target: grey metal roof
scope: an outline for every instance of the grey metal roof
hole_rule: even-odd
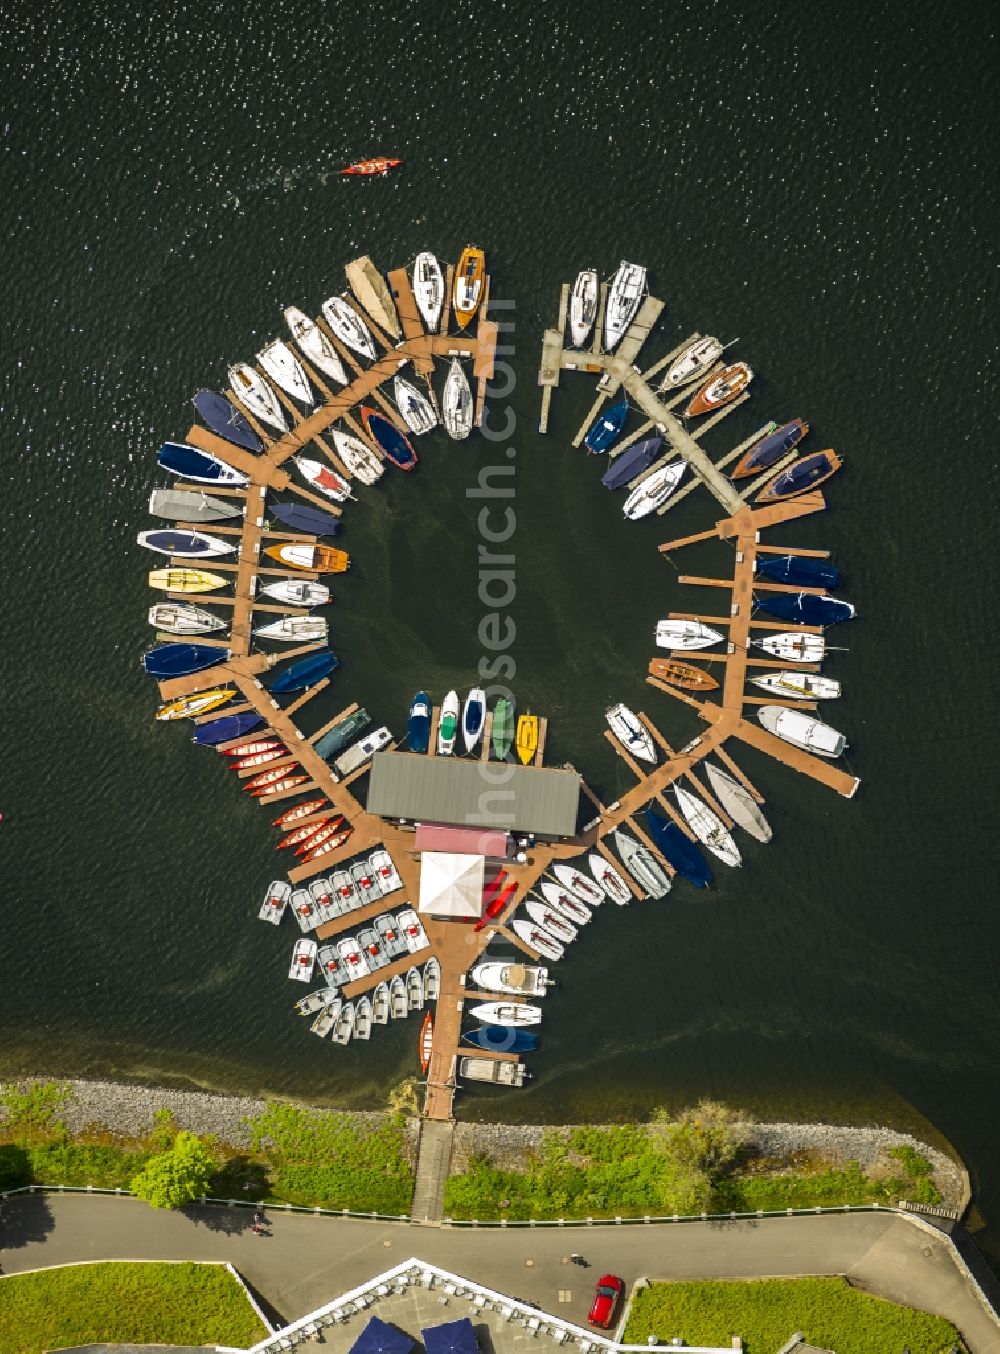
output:
[[[467,759],[388,751],[375,754],[371,768],[367,804],[368,811],[379,816],[473,827],[493,827],[554,837],[574,834],[578,813],[580,776],[574,771],[475,761]]]

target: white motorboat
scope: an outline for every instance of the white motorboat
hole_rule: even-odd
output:
[[[295,944],[289,971],[289,978],[303,982],[309,982],[312,978],[318,945],[316,941],[302,936]]]
[[[349,482],[335,472],[331,467],[307,457],[300,455],[293,457],[295,465],[309,484],[334,501],[342,502],[351,496]]]
[[[544,928],[532,922],[516,917],[511,924],[513,930],[523,941],[541,954],[554,961],[558,960],[563,956],[564,947],[553,935]]]
[[[369,858],[369,864],[371,872],[383,895],[387,895],[398,890],[403,887],[402,881],[389,853],[386,849],[382,848],[372,852]]]
[[[472,983],[481,990],[542,998],[553,981],[548,978],[548,970],[543,967],[503,962],[488,961],[476,965],[471,971]]]
[[[676,489],[688,464],[684,458],[678,458],[661,465],[655,469],[633,489],[623,504],[623,515],[630,520],[638,520],[648,515],[663,505]]]
[[[646,269],[639,265],[621,261],[608,293],[604,323],[604,349],[610,352],[619,342],[631,324],[638,310],[646,285]]]
[[[388,1024],[390,1013],[390,990],[388,982],[382,981],[375,988],[371,996],[372,1010],[372,1020],[374,1024],[383,1025]]]
[[[518,1087],[522,1086],[529,1075],[524,1064],[479,1057],[462,1057],[459,1061],[459,1075],[467,1080],[483,1083]]]
[[[331,1035],[332,1041],[340,1045],[346,1045],[350,1040],[354,1029],[355,1007],[353,1002],[347,1000],[342,1006]]]
[[[423,980],[425,1001],[437,1001],[440,992],[441,978],[441,971],[440,964],[437,958],[432,956],[424,964],[422,976]]]
[[[258,913],[258,918],[276,925],[280,923],[288,904],[292,892],[290,884],[284,881],[277,880],[272,882],[269,886]]]
[[[389,957],[389,963],[408,955],[408,947],[395,917],[390,913],[384,913],[375,918],[374,923],[381,944]]]
[[[333,873],[331,880],[333,886],[335,898],[339,904],[340,914],[344,915],[362,905],[362,900],[348,870],[340,870]]]
[[[397,921],[410,953],[417,953],[429,947],[429,941],[426,933],[415,912],[412,908],[407,908],[400,911],[397,915]]]
[[[310,881],[308,887],[310,895],[317,908],[319,923],[323,924],[340,915],[340,910],[336,899],[331,881],[327,878],[320,876]]]
[[[313,1014],[338,1001],[338,989],[334,986],[326,986],[303,997],[295,1003],[295,1010],[301,1015]]]
[[[368,975],[371,970],[361,946],[355,937],[345,937],[336,941],[336,948],[347,970],[351,982]]]
[[[361,996],[355,1004],[355,1013],[353,1031],[353,1038],[365,1041],[369,1040],[373,1021],[373,1014],[372,1003],[368,996]]]
[[[438,420],[433,405],[413,384],[398,374],[394,378],[393,389],[394,399],[406,425],[413,434],[420,435],[432,430],[437,424]]]
[[[569,944],[577,938],[578,930],[563,913],[547,903],[529,897],[525,903],[525,911],[532,920],[554,936],[564,945]]]
[[[823,635],[797,631],[784,631],[751,641],[773,657],[789,662],[818,663],[824,659],[826,645]]]
[[[803,711],[772,705],[765,705],[758,709],[758,720],[766,730],[787,742],[808,752],[827,758],[839,757],[847,745],[845,736],[833,728],[812,717]]]
[[[310,616],[285,616],[260,627],[255,627],[253,632],[257,637],[285,642],[300,643],[327,639],[328,623],[324,617]]]
[[[328,985],[336,991],[351,980],[347,967],[333,943],[328,943],[319,947],[316,960],[318,972],[318,976],[322,976]]]
[[[303,404],[311,407],[314,403],[312,390],[301,364],[291,349],[283,340],[275,339],[257,353],[257,359],[266,374],[285,392]]]
[[[659,392],[673,390],[703,376],[708,370],[721,356],[724,349],[722,343],[714,337],[704,337],[696,340],[682,351],[668,369],[658,387]]]
[[[591,852],[588,856],[588,865],[595,880],[606,892],[613,902],[621,906],[627,905],[632,899],[632,894],[621,875],[604,856],[597,852]]]
[[[772,831],[755,799],[743,784],[711,763],[705,762],[704,767],[709,783],[716,798],[735,823],[755,839],[765,843],[771,839]]]
[[[578,926],[589,922],[593,915],[591,909],[575,895],[552,881],[543,881],[539,886],[544,898],[549,905],[573,924]]]
[[[392,1019],[401,1019],[407,1017],[409,1009],[405,981],[402,975],[397,974],[389,981],[389,991],[390,1015]]]
[[[149,624],[159,630],[169,634],[186,635],[204,634],[226,628],[226,621],[205,609],[189,604],[174,602],[153,605],[148,612]]]
[[[415,259],[412,278],[414,298],[426,327],[431,334],[437,332],[442,312],[444,297],[444,280],[441,268],[434,254],[423,250]]]
[[[473,425],[474,413],[474,405],[472,393],[467,377],[457,357],[452,359],[443,392],[442,415],[444,425],[447,433],[453,440],[463,440],[469,436]]]
[[[320,921],[316,907],[310,894],[307,889],[297,889],[292,892],[289,905],[293,915],[302,932],[306,933],[318,925]]]
[[[468,1015],[484,1024],[496,1024],[512,1027],[526,1027],[540,1024],[542,1017],[542,1008],[530,1003],[498,1002],[480,1003],[468,1010]]]
[[[586,342],[593,328],[597,312],[599,289],[597,270],[585,269],[578,274],[570,296],[569,317],[571,337],[574,348],[581,349]]]
[[[484,728],[486,708],[486,697],[484,689],[476,687],[471,689],[464,703],[462,719],[462,736],[467,754],[471,753],[479,742]]]
[[[372,485],[384,474],[384,466],[375,453],[357,437],[335,428],[330,430],[336,452],[347,471],[365,485]]]
[[[232,392],[252,415],[281,433],[287,431],[286,417],[274,391],[255,369],[248,364],[242,363],[229,366],[228,375]]]
[[[675,783],[673,788],[678,804],[685,819],[700,842],[722,862],[732,867],[741,865],[741,855],[732,836],[718,817],[701,799]]]
[[[343,1006],[342,1000],[334,996],[332,1000],[323,1006],[319,1013],[310,1025],[310,1031],[323,1039],[331,1032],[340,1016]],[[334,989],[327,989],[329,993]]]
[[[597,883],[589,879],[578,870],[564,864],[558,864],[553,867],[553,872],[560,883],[568,890],[590,906],[599,906],[605,899],[605,893],[603,888]]]
[[[447,693],[440,708],[437,741],[437,749],[438,755],[449,755],[453,753],[458,732],[461,709],[458,693],[453,689]]]
[[[809,700],[836,699],[841,695],[841,683],[836,679],[794,670],[783,670],[754,676],[750,679],[753,684],[775,696]]]
[[[339,355],[328,337],[315,321],[298,308],[289,305],[283,313],[293,338],[306,359],[321,372],[342,385],[348,384],[349,376]]]
[[[290,578],[265,584],[261,588],[262,595],[293,606],[306,607],[326,604],[330,598],[330,589],[325,585],[317,582]]]
[[[651,734],[632,711],[621,702],[606,709],[605,714],[607,722],[616,738],[630,755],[652,764],[656,762],[655,748]]]
[[[355,309],[342,296],[335,296],[328,299],[321,307],[323,316],[335,336],[348,347],[360,355],[372,361],[376,358],[376,351],[373,337],[369,329]]]
[[[350,873],[355,887],[361,899],[362,907],[381,899],[382,894],[368,861],[363,859],[353,863],[350,867]]]
[[[384,750],[392,741],[392,734],[387,726],[380,726],[347,748],[347,750],[334,759],[333,765],[338,776],[344,777],[357,770],[371,760],[375,753]]]
[[[663,869],[660,863],[648,848],[636,842],[633,838],[617,828],[612,835],[614,843],[626,869],[633,877],[641,888],[651,897],[663,898],[673,886],[670,877]]]
[[[712,646],[723,641],[724,635],[699,621],[677,620],[668,619],[657,622],[655,637],[656,645],[662,648],[677,650],[698,650]]]
[[[408,1009],[412,1011],[421,1009],[424,1004],[424,992],[423,981],[420,971],[415,967],[410,967],[405,976],[405,985]]]

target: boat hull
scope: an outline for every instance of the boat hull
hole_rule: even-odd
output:
[[[168,643],[150,651],[143,656],[143,665],[147,674],[161,680],[188,675],[203,671],[226,661],[229,656],[228,650],[200,645],[181,643]]]
[[[719,688],[719,681],[702,668],[673,659],[655,658],[649,661],[648,669],[649,675],[685,689],[707,692]]]
[[[408,438],[383,416],[370,406],[365,405],[360,409],[365,429],[386,455],[397,467],[405,471],[411,471],[417,464],[417,454]]]
[[[841,458],[833,451],[828,449],[800,459],[779,475],[757,495],[754,501],[763,504],[790,499],[814,489],[831,477],[842,465]]]
[[[734,480],[752,476],[760,473],[779,460],[799,444],[809,432],[809,424],[800,419],[795,419],[772,431],[749,448],[743,455],[729,475]]]
[[[628,403],[623,399],[596,418],[587,432],[584,443],[588,450],[594,454],[604,454],[617,439],[621,432],[627,419],[628,411]]]
[[[663,438],[659,435],[642,440],[619,454],[602,477],[601,483],[610,490],[622,488],[636,478],[654,462],[660,454],[663,446]]]
[[[697,847],[675,823],[667,821],[647,808],[645,815],[651,838],[661,853],[680,874],[696,887],[702,888],[710,886],[713,877],[710,869]]]
[[[753,372],[749,365],[741,362],[728,366],[705,382],[689,403],[685,412],[687,417],[694,417],[709,413],[729,403],[743,393],[753,378]]]
[[[827,626],[854,618],[856,609],[850,603],[824,595],[809,593],[790,594],[766,595],[757,599],[757,609],[783,620],[810,625]]]
[[[217,435],[253,453],[260,453],[263,449],[263,444],[242,413],[228,399],[213,391],[204,389],[197,392],[193,399],[195,409],[208,428]]]

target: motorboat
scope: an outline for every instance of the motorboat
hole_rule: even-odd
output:
[[[215,434],[252,453],[261,453],[263,444],[242,413],[226,398],[214,391],[202,389],[195,394],[192,401],[198,414],[209,429]]]
[[[306,775],[289,775],[275,781],[267,783],[251,791],[253,797],[263,799],[288,792],[307,783],[310,778]],[[243,789],[249,789],[249,785],[245,785]]]
[[[410,967],[405,976],[405,980],[408,1010],[413,1011],[421,1009],[424,1004],[423,980],[420,971],[415,967]]]
[[[368,434],[378,445],[387,457],[399,468],[406,471],[412,470],[417,463],[417,454],[406,436],[385,417],[369,405],[362,405],[360,410],[364,426]]]
[[[453,753],[458,731],[460,714],[460,703],[456,690],[450,690],[441,704],[437,735],[437,755],[452,755]]]
[[[841,580],[839,570],[826,559],[803,555],[787,554],[758,557],[755,562],[755,576],[772,582],[807,587],[821,587],[836,588]]]
[[[275,925],[279,924],[287,908],[292,891],[290,885],[286,881],[276,880],[270,884],[258,912],[258,918]]]
[[[648,665],[649,675],[682,688],[705,692],[719,688],[719,681],[701,667],[670,658],[653,658]]]
[[[750,677],[752,684],[777,697],[812,700],[837,699],[841,694],[841,683],[836,679],[794,670],[783,670]]]
[[[607,708],[605,712],[606,721],[617,740],[630,755],[651,764],[656,764],[656,754],[654,742],[649,731],[629,708],[622,703],[618,703]]]
[[[390,958],[391,963],[409,953],[406,942],[395,918],[389,912],[375,918],[374,925],[382,944]]]
[[[546,880],[540,884],[540,890],[546,903],[553,909],[576,927],[588,923],[592,918],[592,910],[574,894],[554,882]],[[541,918],[541,924],[546,925],[545,921]]]
[[[305,934],[320,923],[316,907],[307,889],[298,889],[293,891],[290,902],[291,911],[301,931]]]
[[[283,409],[273,389],[253,367],[245,363],[231,365],[228,372],[231,390],[249,412],[256,418],[280,433],[287,432],[287,423]]]
[[[407,728],[407,739],[409,750],[414,753],[425,754],[428,750],[432,712],[430,697],[425,691],[419,691],[412,699],[409,709]]]
[[[597,454],[605,453],[619,436],[627,419],[629,406],[627,400],[621,400],[597,416],[585,436],[584,443],[590,453]]]
[[[467,329],[482,301],[486,274],[485,269],[485,252],[474,246],[467,246],[463,251],[455,271],[453,281],[453,308],[456,321],[461,329]]]
[[[403,885],[402,880],[389,852],[384,847],[372,852],[369,858],[369,866],[382,895],[386,896],[401,889]]]
[[[373,972],[389,963],[389,956],[383,945],[377,930],[372,926],[359,928],[357,939],[364,952],[366,961]]]
[[[713,411],[727,404],[741,395],[753,379],[754,374],[749,365],[743,362],[737,362],[726,367],[708,380],[696,393],[688,404],[684,415],[688,417],[699,416]]]
[[[292,336],[303,355],[314,367],[341,385],[347,385],[350,379],[341,358],[326,334],[313,319],[296,307],[290,306],[284,310],[284,316]]]
[[[394,377],[393,388],[394,399],[404,421],[413,435],[420,435],[430,431],[437,425],[438,420],[433,405],[413,384],[398,374]]]
[[[370,724],[371,718],[366,710],[358,709],[341,719],[315,742],[314,748],[318,755],[327,760],[343,751],[355,737]]]
[[[348,870],[339,870],[334,872],[331,879],[334,889],[335,897],[339,905],[341,916],[360,907],[362,903],[361,897]]]
[[[647,895],[657,898],[663,898],[672,887],[670,878],[652,852],[620,829],[616,829],[613,834],[613,839],[624,866],[640,887]]]
[[[808,434],[810,425],[801,419],[794,419],[770,431],[748,448],[729,474],[733,480],[746,478],[762,472],[793,450]]]
[[[238,488],[248,484],[248,476],[213,454],[183,443],[164,442],[158,451],[158,464],[164,469],[188,481]]]
[[[154,529],[137,533],[137,543],[143,547],[168,556],[203,558],[232,554],[236,547],[230,542],[201,532],[176,529]]]
[[[451,360],[443,392],[442,409],[443,422],[447,433],[454,440],[463,440],[469,436],[474,422],[474,404],[470,384],[459,359],[456,357]]]
[[[366,1041],[370,1039],[372,1023],[372,1007],[371,1000],[366,996],[362,996],[355,1002],[355,1013],[353,1031],[353,1037],[358,1040]]]
[[[292,643],[303,643],[313,641],[326,641],[328,634],[328,624],[325,618],[311,615],[305,616],[284,616],[263,626],[254,628],[253,633],[259,638]]]
[[[328,650],[312,654],[294,663],[279,675],[268,690],[273,694],[284,694],[307,690],[328,676],[338,665],[338,660],[332,652]]]
[[[659,851],[675,870],[695,886],[701,888],[710,886],[713,877],[710,868],[695,844],[685,832],[672,821],[667,821],[651,809],[646,809],[645,816],[651,837]]]
[[[789,662],[812,663],[821,663],[825,655],[826,643],[822,635],[798,631],[784,631],[751,641],[773,657]]]
[[[226,687],[207,690],[182,696],[166,703],[157,710],[155,718],[162,721],[169,721],[185,718],[190,718],[208,713],[226,704],[237,692],[235,688]]]
[[[492,1052],[514,1053],[532,1051],[537,1048],[538,1036],[527,1029],[518,1029],[503,1025],[486,1024],[470,1031],[463,1032],[462,1039],[463,1044]]]
[[[569,321],[573,348],[582,349],[593,329],[597,314],[599,287],[597,271],[593,269],[583,269],[578,275],[571,292],[569,306]]]
[[[519,1062],[502,1061],[490,1058],[464,1057],[459,1060],[459,1075],[467,1080],[483,1083],[518,1087],[522,1086],[529,1075],[524,1064]]]
[[[527,712],[517,718],[515,747],[518,758],[523,765],[531,765],[537,753],[539,733],[539,726],[538,717]]]
[[[364,321],[352,305],[341,296],[333,296],[322,304],[322,314],[334,335],[344,344],[359,355],[370,360],[376,360],[376,350],[373,337]]]
[[[332,1042],[342,1046],[347,1046],[354,1032],[355,1008],[353,1001],[344,1001],[340,1013],[334,1025],[331,1036]]]
[[[350,287],[361,306],[383,330],[395,340],[403,338],[397,312],[384,277],[371,259],[365,254],[345,265],[345,274]]]
[[[374,989],[371,997],[372,1013],[372,1022],[377,1025],[386,1025],[389,1019],[390,1011],[390,999],[389,984],[382,980]]]
[[[338,173],[343,176],[357,176],[366,177],[387,175],[390,170],[404,164],[403,160],[398,158],[377,157],[353,163],[341,169]]]
[[[720,358],[723,351],[723,344],[715,337],[708,336],[697,339],[687,346],[673,361],[658,386],[658,392],[673,391],[697,379],[704,373]]]
[[[441,968],[438,959],[433,956],[424,963],[422,976],[426,1001],[437,1001],[440,993],[441,977]]]
[[[563,887],[591,907],[599,906],[606,898],[603,886],[588,878],[578,870],[560,862],[552,867],[552,872]]]
[[[591,852],[587,858],[589,868],[598,886],[604,889],[607,896],[618,905],[623,906],[631,902],[632,894],[622,876],[606,858],[598,852]]]
[[[641,265],[629,263],[622,260],[610,287],[607,299],[604,321],[604,349],[609,352],[615,348],[633,322],[646,288],[646,269]]]
[[[525,912],[531,920],[553,935],[564,945],[569,944],[577,938],[578,928],[570,922],[563,913],[547,903],[529,897],[524,904]]]
[[[409,1007],[405,981],[402,975],[397,974],[390,980],[389,985],[390,1015],[393,1020],[407,1018]]]
[[[418,1040],[418,1054],[421,1072],[423,1076],[427,1075],[431,1061],[433,1046],[433,1019],[431,1013],[427,1011],[421,1024]]]
[[[638,520],[648,515],[664,505],[677,488],[688,465],[686,459],[678,458],[659,466],[637,484],[623,504],[623,515],[630,520]]]
[[[329,878],[319,876],[310,881],[308,886],[310,894],[319,911],[321,922],[325,923],[342,915],[332,882]],[[336,821],[343,821],[339,815]]]
[[[601,480],[602,484],[610,490],[622,488],[645,471],[660,455],[663,445],[663,436],[657,435],[639,441],[620,453],[613,461]]]
[[[263,584],[260,591],[263,596],[294,606],[305,607],[323,605],[330,601],[330,589],[325,585],[317,582],[291,578]]]
[[[497,761],[505,762],[513,745],[515,733],[515,707],[512,699],[500,696],[494,709],[491,734],[493,754]]]
[[[381,899],[382,892],[367,860],[363,859],[353,863],[350,867],[350,874],[355,887],[361,900],[361,905],[366,906]]]
[[[189,491],[163,488],[151,491],[148,507],[149,514],[169,520],[191,522],[202,524],[225,520],[241,516],[244,512],[244,504],[237,498],[226,499],[209,496],[203,491]]]
[[[371,972],[367,959],[356,937],[349,936],[341,938],[334,943],[347,969],[350,983],[366,976]]]
[[[396,915],[396,919],[411,954],[420,952],[430,946],[427,934],[419,920],[415,911],[411,908],[405,908]]]
[[[840,756],[847,745],[844,735],[803,711],[777,705],[764,705],[757,710],[758,720],[766,730],[794,746],[819,756],[832,759]]]
[[[383,464],[375,453],[359,438],[335,428],[330,431],[336,452],[347,471],[364,485],[373,485],[384,473]]]
[[[302,476],[310,485],[334,501],[342,502],[351,497],[350,483],[328,466],[311,458],[300,455],[293,457],[294,463]]]
[[[324,1008],[339,1002],[336,987],[325,986],[309,994],[295,1002],[295,1010],[303,1016],[315,1013]]]
[[[263,724],[265,718],[254,710],[223,716],[198,726],[191,740],[200,746],[212,746],[238,738]]]
[[[310,1032],[321,1038],[327,1037],[336,1024],[342,1010],[343,1003],[340,998],[335,997],[322,1007],[310,1025]]]
[[[718,817],[701,799],[675,783],[674,793],[683,816],[699,841],[721,861],[732,867],[741,865],[741,855],[732,836]]]
[[[387,726],[379,726],[334,759],[333,766],[339,777],[345,777],[358,770],[369,762],[376,753],[388,747],[392,740],[392,734]]]
[[[436,333],[440,322],[444,299],[444,280],[441,268],[434,254],[427,251],[421,251],[415,258],[412,277],[412,288],[416,304],[426,327],[430,333]]]
[[[181,642],[164,644],[143,654],[142,663],[147,674],[160,680],[189,675],[210,668],[227,660],[229,656],[229,650]]]
[[[219,575],[198,569],[172,567],[150,571],[148,575],[149,586],[161,591],[176,592],[189,594],[213,592],[229,585],[229,580]]]
[[[705,761],[704,769],[713,793],[723,808],[736,824],[757,840],[765,843],[771,840],[772,831],[752,794],[741,782],[711,763]]]
[[[345,552],[330,546],[301,542],[289,542],[285,541],[264,548],[264,554],[285,567],[306,572],[327,573],[344,573],[349,566],[349,555]]]
[[[319,948],[317,954],[317,969],[319,974],[324,977],[329,987],[335,990],[345,985],[351,980],[349,972],[335,945],[327,944]]]
[[[790,499],[813,489],[831,477],[844,463],[833,449],[827,449],[799,459],[778,475],[755,497],[754,502],[763,504]]]
[[[666,619],[657,622],[655,640],[658,647],[679,650],[697,650],[710,647],[723,641],[724,635],[699,621]]]
[[[484,690],[477,687],[470,691],[464,703],[462,718],[462,736],[466,751],[471,754],[478,743],[482,734],[486,707],[486,698]]]
[[[825,595],[803,592],[796,594],[768,594],[756,599],[756,608],[782,620],[804,624],[826,626],[854,618],[857,610],[851,603]]]
[[[515,934],[535,951],[554,961],[560,960],[564,953],[564,948],[560,941],[545,928],[525,919],[515,918],[511,923],[511,927]]]
[[[544,997],[548,987],[553,985],[546,968],[502,961],[487,961],[475,965],[471,971],[472,985],[481,990],[516,995]]]
[[[298,939],[295,944],[289,970],[289,978],[303,982],[308,982],[312,979],[318,946],[316,941],[304,936]]]
[[[533,1026],[541,1023],[542,1011],[540,1007],[530,1003],[498,1002],[479,1003],[467,1011],[470,1017],[483,1023],[504,1025],[516,1028]]]
[[[190,604],[175,602],[154,604],[149,610],[148,615],[149,624],[157,629],[170,634],[183,635],[207,634],[225,628],[226,622],[221,618],[208,611]]]

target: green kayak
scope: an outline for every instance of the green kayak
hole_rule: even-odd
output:
[[[500,697],[493,713],[492,734],[492,744],[494,755],[498,761],[506,761],[514,739],[515,725],[515,709],[513,701]]]

